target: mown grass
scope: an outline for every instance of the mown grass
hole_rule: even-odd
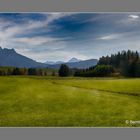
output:
[[[88,127],[123,127],[140,126],[139,124],[126,124],[125,121],[128,120],[133,120],[135,121],[140,120],[140,79],[128,79],[98,78],[68,78],[50,77],[16,76],[0,77],[0,126],[35,126],[60,127],[64,126],[71,127],[83,127],[81,126]]]

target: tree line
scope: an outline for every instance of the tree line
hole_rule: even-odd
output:
[[[118,53],[113,55],[113,53],[110,57],[108,56],[104,57],[104,56],[99,59],[98,65],[110,65],[114,67],[117,72],[124,76],[133,77],[140,77],[140,59],[139,54],[136,50],[135,52],[130,50],[126,51],[118,52]]]
[[[85,69],[70,69],[66,64],[62,64],[60,67],[58,74],[59,72],[59,76],[63,77],[70,76],[78,76],[93,77],[99,77],[106,76],[110,76],[110,73],[114,73],[115,71],[114,67],[110,65],[99,65]]]
[[[119,52],[116,54],[111,54],[111,56],[102,56],[99,60],[98,64],[96,66],[88,68],[89,69],[82,69],[78,70],[75,72],[75,76],[87,76],[92,77],[104,76],[117,76],[134,77],[140,77],[140,59],[139,54],[136,50],[135,52],[130,50],[126,51]]]
[[[89,77],[101,77],[108,76],[112,76],[111,73],[112,75],[115,71],[114,67],[110,65],[96,65],[98,66],[88,68],[86,69],[81,69],[77,70],[74,74],[74,76],[78,76]]]
[[[50,75],[54,76],[58,74],[57,73],[55,70],[49,70],[46,68],[25,68],[11,67],[0,67],[0,74],[1,76],[8,75],[30,75],[45,76]]]

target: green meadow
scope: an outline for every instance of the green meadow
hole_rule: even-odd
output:
[[[128,78],[129,79],[109,78],[75,78],[71,77],[67,78],[53,77],[25,76],[1,76],[0,79],[0,126],[3,127],[68,127],[139,127],[140,124],[133,123],[129,123],[130,120],[135,121],[140,121],[140,79]]]

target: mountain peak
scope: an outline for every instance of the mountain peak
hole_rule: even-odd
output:
[[[16,51],[12,48],[13,49],[3,48],[0,46],[0,51],[6,53],[15,53]]]
[[[68,61],[68,63],[79,62],[80,60],[74,57],[72,58]]]
[[[12,48],[13,49],[4,48],[3,50],[11,52],[15,52],[16,51]]]
[[[12,49],[4,48],[2,48],[4,49],[0,48],[0,66],[5,66],[20,67],[24,67],[28,68],[33,67],[47,67],[47,65],[42,63],[36,62],[36,61],[31,59],[27,57],[17,53],[12,47]]]

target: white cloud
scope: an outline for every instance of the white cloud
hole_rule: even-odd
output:
[[[44,15],[46,15],[46,20],[42,21],[36,21],[36,22],[31,20],[31,21],[28,22],[28,25],[26,25],[26,29],[29,30],[31,30],[37,28],[46,27],[47,30],[48,25],[54,21],[67,16],[73,15],[75,13],[51,13],[47,14],[49,13],[45,14],[44,12]]]
[[[42,14],[46,15],[46,20],[42,21],[35,21],[31,20],[26,22],[27,23],[17,24],[12,22],[14,21],[6,20],[1,18],[0,21],[0,45],[3,45],[10,44],[12,40],[13,41],[15,42],[16,41],[21,43],[25,43],[31,45],[39,45],[43,43],[46,43],[58,40],[58,39],[50,37],[44,37],[44,38],[40,36],[41,37],[26,38],[28,37],[23,38],[23,37],[17,39],[14,37],[20,35],[24,34],[24,35],[32,33],[32,31],[36,31],[34,29],[44,28],[45,31],[49,30],[49,24],[53,22],[55,20],[57,20],[66,16],[69,16],[75,13],[44,13]],[[3,47],[7,47],[9,46],[5,46]],[[9,27],[6,27],[7,26]]]
[[[140,18],[139,17],[138,15],[129,15],[129,18],[136,19]]]
[[[46,20],[42,21],[36,21],[30,20],[25,23],[23,23],[19,25],[20,24],[16,24],[9,20],[10,21],[8,21],[4,19],[0,19],[0,32],[4,33],[2,32],[7,33],[8,31],[8,35],[10,32],[10,35],[9,36],[13,34],[14,35],[19,33],[24,32],[24,33],[30,30],[32,30],[36,28],[46,27],[55,20],[57,20],[66,16],[69,16],[73,14],[74,13],[55,13],[45,14],[44,12],[44,15],[46,15]],[[10,27],[6,28],[3,27],[10,26],[8,25],[12,25]],[[20,32],[15,32],[15,29],[19,31]]]
[[[101,40],[109,40],[118,39],[124,35],[122,34],[112,34],[108,35],[102,36],[97,39]]]
[[[45,43],[48,43],[57,41],[59,39],[48,37],[32,37],[30,38],[24,37],[22,38],[18,38],[14,39],[15,41],[20,43],[24,43],[28,45],[41,45]]]
[[[130,27],[140,26],[140,20],[139,15],[133,14],[128,14],[130,15],[126,14],[128,15],[123,16],[121,19],[116,21],[117,25],[117,26],[121,26]]]

